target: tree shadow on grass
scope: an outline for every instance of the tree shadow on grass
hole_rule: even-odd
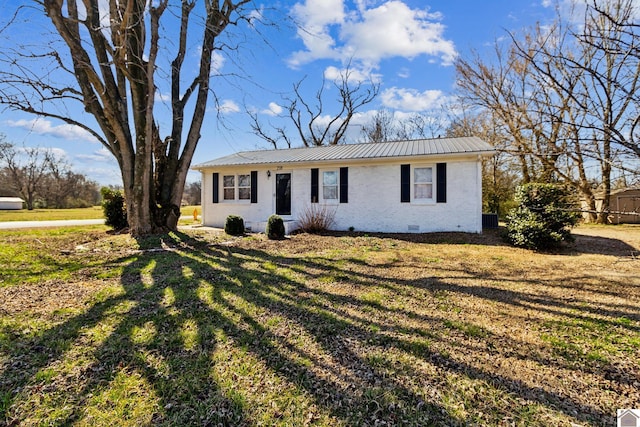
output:
[[[618,239],[582,234],[579,231],[572,233],[576,241],[569,247],[579,253],[608,255],[620,257],[640,259],[640,248],[635,247],[623,241]]]
[[[159,241],[141,243],[142,252],[120,259],[122,292],[94,304],[84,313],[10,347],[9,360],[20,363],[5,363],[0,379],[7,401],[4,408],[5,423],[12,424],[20,414],[38,413],[38,403],[27,398],[47,388],[41,372],[74,356],[81,360],[71,372],[57,373],[71,386],[58,392],[48,391],[46,400],[66,402],[68,409],[60,414],[56,424],[94,423],[117,413],[140,424],[203,425],[303,424],[308,423],[373,425],[382,421],[392,425],[460,425],[472,423],[495,423],[514,416],[514,409],[491,403],[492,395],[484,396],[475,392],[458,398],[470,406],[455,411],[456,404],[445,403],[466,387],[492,390],[505,403],[528,402],[515,417],[526,423],[526,411],[547,410],[556,411],[583,422],[598,424],[612,415],[558,393],[471,364],[438,349],[441,344],[454,342],[463,352],[465,346],[483,346],[492,341],[515,348],[524,344],[505,337],[495,337],[488,331],[471,332],[454,323],[445,324],[441,315],[427,315],[410,306],[390,306],[376,295],[379,289],[401,290],[423,286],[432,293],[444,289],[510,304],[546,304],[542,301],[482,290],[458,289],[440,279],[430,281],[390,279],[378,274],[353,273],[350,265],[336,266],[321,258],[282,257],[266,251],[227,246],[210,245],[205,241],[181,233]],[[148,410],[138,415],[133,408],[119,408],[119,399]],[[473,410],[476,404],[487,406],[492,413],[479,414]],[[368,289],[367,297],[357,296],[348,287]],[[459,377],[466,385],[460,389],[446,382]],[[337,279],[334,286],[318,286],[327,278]],[[409,302],[419,304],[415,296],[408,295]],[[533,417],[531,424],[543,424]],[[565,304],[553,300],[551,306]],[[130,396],[139,392],[138,401]]]
[[[506,231],[504,227],[493,229],[485,229],[482,234],[455,232],[411,233],[378,233],[346,232],[327,232],[322,235],[328,236],[357,238],[364,237],[399,240],[414,243],[435,244],[474,245],[497,247],[512,247],[504,238]],[[559,248],[546,251],[549,253],[563,255],[592,254],[608,255],[620,257],[627,257],[636,259],[640,258],[640,247],[635,247],[619,239],[606,237],[583,234],[578,230],[573,230],[572,235],[575,239],[573,243],[564,244]]]

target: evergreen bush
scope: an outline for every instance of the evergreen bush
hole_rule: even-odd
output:
[[[230,215],[226,218],[224,230],[226,234],[237,236],[244,234],[245,229],[244,224],[243,218],[237,215]]]
[[[105,224],[111,227],[115,230],[121,230],[128,227],[127,214],[123,195],[121,191],[116,190],[106,187],[102,187],[100,191],[102,198],[102,207],[105,218]]]
[[[507,218],[507,238],[512,245],[537,250],[549,249],[560,246],[562,242],[574,240],[570,233],[570,228],[576,225],[580,217],[576,210],[570,194],[566,187],[554,184],[531,183],[520,186],[516,189],[515,201],[519,205],[511,210]]]
[[[266,231],[267,237],[272,240],[279,240],[284,238],[285,234],[285,228],[283,219],[279,216],[274,214],[269,217],[267,222]]]

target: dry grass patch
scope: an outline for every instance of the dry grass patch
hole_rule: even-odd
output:
[[[0,288],[1,296],[17,302],[0,303],[0,413],[5,424],[107,424],[115,418],[134,424],[175,425],[540,425],[611,425],[617,408],[640,407],[640,260],[640,229],[635,227],[590,228],[578,228],[576,244],[558,253],[537,253],[505,246],[495,234],[475,235],[453,234],[372,236],[339,234],[320,236],[300,234],[283,241],[271,241],[259,235],[230,240],[221,235],[199,231],[135,241],[126,236],[68,232],[49,255],[68,275],[42,268],[42,282],[9,283]],[[14,249],[25,242],[0,232],[3,242]]]

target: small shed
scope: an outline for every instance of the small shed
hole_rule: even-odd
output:
[[[0,210],[22,210],[24,201],[20,198],[16,197],[0,197]]]
[[[611,194],[609,208],[611,222],[615,224],[630,223],[640,223],[640,187],[635,188],[627,188],[614,191]]]

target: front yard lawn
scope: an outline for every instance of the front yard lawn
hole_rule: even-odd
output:
[[[0,231],[0,425],[281,425],[285,426],[420,425],[615,425],[616,408],[640,408],[640,227],[579,227],[575,246],[548,255],[504,246],[493,232],[483,235],[447,234],[392,236],[339,234],[323,236],[300,234],[283,241],[270,241],[258,234],[236,239],[216,232],[197,229],[139,240],[126,235],[110,235],[103,226],[62,230]]]

